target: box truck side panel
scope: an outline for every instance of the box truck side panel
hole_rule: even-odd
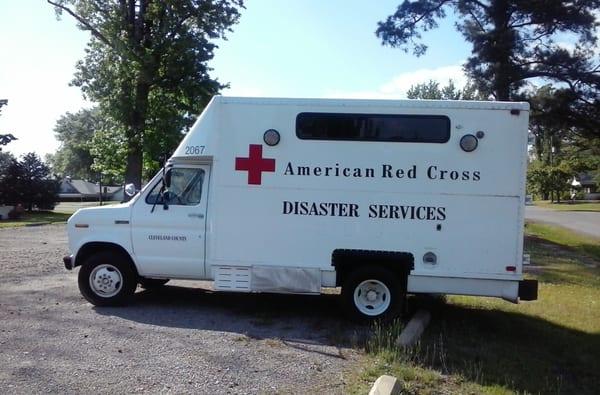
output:
[[[292,266],[331,270],[331,254],[339,248],[411,252],[416,260],[412,276],[453,277],[519,280],[522,242],[519,238],[522,215],[520,208],[523,192],[524,142],[526,138],[527,110],[516,114],[507,109],[440,108],[431,103],[421,107],[362,105],[303,105],[269,102],[269,105],[228,99],[222,104],[219,154],[215,161],[215,199],[219,204],[211,223],[211,232],[215,238],[208,264]],[[354,113],[427,115],[446,116],[450,122],[450,136],[446,143],[301,140],[297,134],[297,116],[304,113]],[[250,184],[250,171],[236,170],[236,161],[251,159],[257,163],[260,175],[259,184]],[[477,150],[465,153],[460,147],[460,140],[464,135],[481,133]],[[272,148],[262,142],[263,132],[276,129],[281,135],[281,142]],[[274,164],[274,169],[260,169],[264,160]],[[423,259],[427,253],[435,253],[435,263]]]

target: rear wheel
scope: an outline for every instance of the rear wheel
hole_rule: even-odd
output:
[[[159,279],[143,278],[143,277],[139,279],[140,286],[145,289],[149,290],[158,288],[166,284],[169,280],[170,279]]]
[[[112,306],[125,304],[133,294],[137,285],[137,277],[128,259],[118,252],[110,251],[101,251],[87,258],[83,263],[78,276],[78,283],[81,294],[91,303],[97,306]]]
[[[353,319],[360,321],[390,320],[400,315],[402,310],[405,298],[405,291],[397,274],[383,267],[375,266],[370,267],[365,266],[363,267],[358,267],[349,274],[342,287],[342,297],[347,314]]]

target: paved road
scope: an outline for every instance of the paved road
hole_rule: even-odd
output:
[[[563,211],[559,211],[532,206],[526,206],[525,217],[528,219],[559,225],[577,232],[582,233],[600,238],[600,212]]]

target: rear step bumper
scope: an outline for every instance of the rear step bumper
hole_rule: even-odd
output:
[[[519,281],[519,285],[518,294],[520,300],[527,301],[538,300],[538,280],[527,280],[523,280]]]

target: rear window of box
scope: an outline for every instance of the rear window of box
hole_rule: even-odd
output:
[[[433,115],[406,115],[372,114],[326,113],[307,113],[299,113],[296,118],[296,133],[298,138],[312,140],[340,140],[363,141],[398,142],[444,143],[450,139],[450,120],[447,116]]]

